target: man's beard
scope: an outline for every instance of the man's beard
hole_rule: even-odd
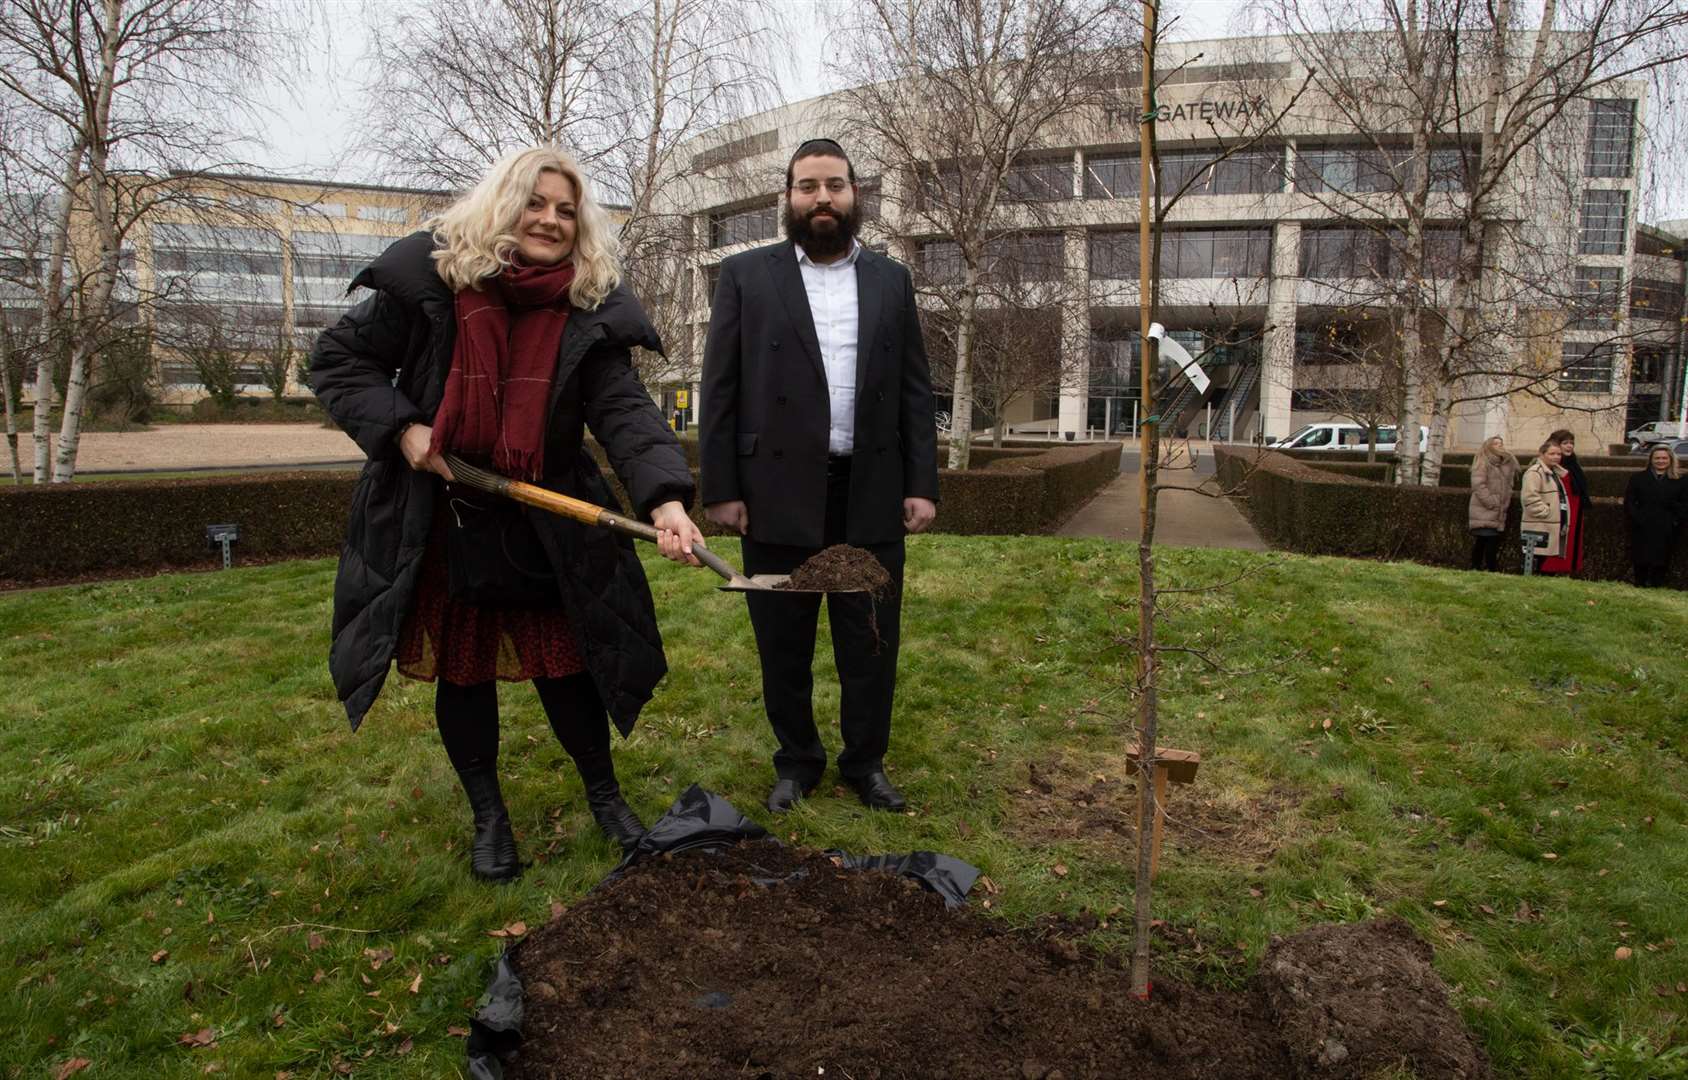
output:
[[[833,208],[830,222],[815,209],[800,218],[787,203],[784,214],[784,225],[787,236],[814,260],[827,261],[848,252],[857,234],[860,222],[859,205],[853,205],[848,213],[840,214]],[[817,215],[821,219],[817,228]]]

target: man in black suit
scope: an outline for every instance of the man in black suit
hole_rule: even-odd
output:
[[[705,350],[699,419],[703,499],[710,519],[741,534],[747,573],[787,573],[828,545],[847,544],[869,550],[891,575],[892,586],[879,600],[864,594],[833,594],[827,604],[841,694],[839,774],[871,809],[902,810],[906,800],[884,773],[896,674],[905,534],[922,532],[933,522],[937,494],[936,437],[930,376],[908,269],[859,245],[856,176],[841,145],[818,138],[801,144],[788,165],[784,222],[788,241],[733,256],[722,263]],[[769,810],[782,813],[819,784],[827,759],[812,713],[812,668],[820,595],[750,594],[747,600],[762,666],[764,705],[778,744]]]

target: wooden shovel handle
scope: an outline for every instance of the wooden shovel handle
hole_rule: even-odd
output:
[[[655,543],[659,532],[652,526],[585,501],[471,466],[454,455],[446,454],[444,459],[456,479],[469,486],[506,497],[588,525],[602,527],[639,539]],[[693,543],[693,554],[707,567],[729,582],[741,581],[744,577],[700,543]]]

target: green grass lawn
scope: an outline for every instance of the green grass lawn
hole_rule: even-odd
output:
[[[467,809],[433,730],[431,688],[395,678],[355,737],[334,698],[325,668],[332,563],[317,561],[0,595],[0,662],[6,693],[0,729],[0,962],[0,1077],[47,1077],[83,1057],[86,1077],[309,1076],[436,1077],[460,1074],[464,1028],[507,924],[537,925],[594,884],[617,860],[584,811],[579,783],[526,685],[504,689],[504,784],[530,871],[512,888],[477,885],[466,874]],[[1678,1066],[1650,1058],[1688,1036],[1688,669],[1688,597],[1613,585],[1475,575],[1402,565],[1169,548],[1161,553],[1163,584],[1201,585],[1253,571],[1227,590],[1176,596],[1166,641],[1210,650],[1224,673],[1191,654],[1167,653],[1161,743],[1203,753],[1197,783],[1174,791],[1156,898],[1159,977],[1242,986],[1273,934],[1390,911],[1407,919],[1432,943],[1456,1003],[1505,1077],[1650,1076]],[[890,768],[915,807],[906,817],[867,813],[829,781],[776,831],[800,843],[865,851],[946,850],[983,868],[974,902],[1015,925],[1045,912],[1100,914],[1099,948],[1127,948],[1134,838],[1112,826],[1131,810],[1122,751],[1129,739],[1135,547],[1042,538],[923,537],[911,543],[902,673]],[[649,819],[696,780],[758,818],[771,775],[755,657],[742,601],[645,551],[673,669],[617,760],[630,801]],[[824,688],[817,708],[836,716],[836,691]]]

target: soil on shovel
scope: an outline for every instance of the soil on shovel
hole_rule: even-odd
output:
[[[867,550],[847,545],[835,545],[824,549],[804,562],[792,572],[788,581],[774,588],[837,592],[864,591],[876,598],[882,598],[891,584],[890,576],[881,563]]]
[[[1481,1057],[1443,998],[1389,990],[1435,977],[1426,964],[1406,977],[1379,971],[1367,954],[1373,934],[1398,945],[1396,932],[1368,924],[1332,928],[1343,942],[1335,965],[1356,964],[1351,976],[1367,980],[1369,1018],[1340,1013],[1342,1060],[1332,1060],[1330,1033],[1311,1030],[1313,996],[1337,1005],[1355,988],[1351,980],[1310,978],[1305,955],[1296,963],[1299,997],[1264,970],[1259,985],[1243,993],[1156,983],[1149,1002],[1134,1001],[1119,960],[1087,953],[1071,923],[1020,932],[971,909],[951,910],[913,881],[879,872],[843,869],[823,854],[760,842],[654,858],[593,892],[531,935],[511,956],[525,984],[524,1044],[506,1073],[517,1080],[570,1077],[901,1078],[960,1077],[1048,1080],[1152,1075],[1158,1080],[1365,1076],[1382,1062],[1411,1065],[1420,1079],[1487,1076]],[[1456,1071],[1452,1058],[1415,1056],[1424,1043],[1468,1049],[1456,1059],[1476,1071]],[[1289,1037],[1320,1041],[1291,1046],[1271,1003],[1280,997],[1290,1004]],[[1436,1003],[1442,1007],[1407,1025],[1399,1015]]]

